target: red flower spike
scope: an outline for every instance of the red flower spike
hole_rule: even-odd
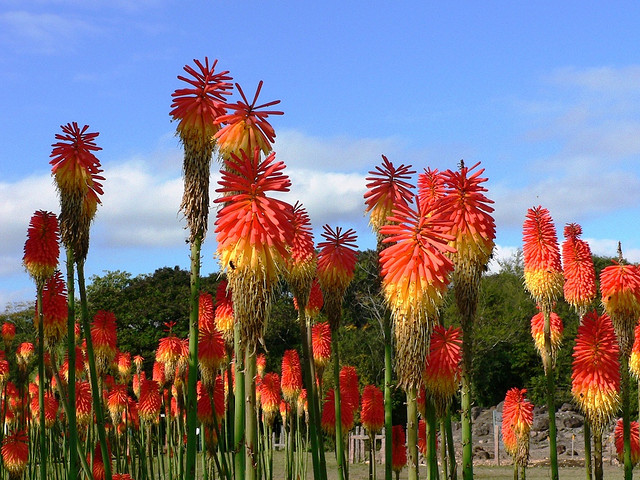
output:
[[[208,58],[206,56],[204,64],[198,60],[194,59],[197,69],[188,65],[184,65],[184,70],[189,76],[177,76],[178,79],[187,83],[192,86],[175,90],[172,94],[173,100],[170,114],[174,120],[179,120],[177,130],[184,143],[193,142],[196,147],[209,143],[220,127],[216,122],[219,118],[225,115],[227,106],[225,96],[231,94],[232,84],[228,82],[232,80],[227,71],[216,73],[215,68],[217,64],[216,59],[210,67]]]
[[[629,361],[629,367],[630,371],[636,379],[640,379],[640,320],[635,327],[634,336],[634,341]]]
[[[53,275],[58,264],[59,250],[59,230],[57,218],[53,213],[40,210],[35,212],[31,219],[24,248],[23,264],[29,273],[38,285],[44,285],[47,279]]]
[[[629,317],[636,321],[640,315],[640,269],[634,265],[624,264],[613,262],[615,264],[605,267],[600,273],[600,289],[602,297],[602,302],[607,312],[612,319],[617,318]]]
[[[282,360],[282,369],[281,386],[284,399],[288,402],[291,403],[295,402],[302,388],[302,374],[299,356],[297,351],[291,349],[284,352]]]
[[[215,328],[207,332],[200,331],[198,345],[198,359],[200,368],[202,372],[202,379],[207,384],[214,379],[216,370],[222,365],[226,358],[225,343],[222,334]]]
[[[418,198],[423,212],[426,214],[437,210],[440,201],[444,198],[447,193],[444,174],[436,169],[432,170],[428,168],[418,176]]]
[[[266,355],[263,353],[261,353],[257,355],[256,359],[256,363],[257,373],[259,377],[263,377],[266,366]]]
[[[233,345],[233,339],[234,321],[233,308],[232,293],[227,281],[223,279],[218,285],[216,292],[215,305],[216,303],[215,316],[215,322],[216,326],[223,336],[228,345]]]
[[[322,236],[325,240],[319,243],[318,247],[320,251],[318,255],[318,279],[326,298],[330,292],[335,292],[342,295],[351,281],[354,275],[357,258],[357,246],[355,243],[357,239],[354,230],[350,229],[343,232],[341,227],[337,227],[334,231],[329,225],[324,225]]]
[[[272,426],[279,409],[281,400],[280,391],[280,378],[277,373],[270,372],[264,375],[260,388],[262,409],[265,423]]]
[[[606,314],[599,316],[594,310],[584,316],[582,324],[578,328],[573,354],[572,393],[576,402],[591,424],[593,428],[602,431],[609,423],[617,411],[619,406],[620,374],[618,342],[610,319]]]
[[[116,319],[115,315],[111,312],[100,310],[94,316],[91,328],[91,337],[93,344],[96,361],[96,366],[99,372],[105,373],[109,371],[112,363],[116,355],[117,342]]]
[[[322,409],[321,418],[321,428],[328,434],[334,436],[335,434],[335,394],[334,389],[330,389],[326,394]],[[350,408],[341,408],[341,417],[342,431],[347,432],[353,428],[354,420],[354,411]]]
[[[212,331],[215,327],[214,304],[212,295],[205,292],[200,292],[198,314],[198,328],[200,332],[207,332]]]
[[[119,384],[113,386],[108,393],[107,398],[107,408],[111,416],[112,421],[114,425],[118,425],[118,420],[122,413],[128,405],[128,398],[127,385],[123,384]]]
[[[368,172],[371,176],[366,178],[367,182],[367,191],[364,196],[366,206],[365,213],[370,212],[370,217],[369,222],[375,232],[379,232],[380,227],[388,223],[387,219],[392,213],[393,209],[399,206],[408,206],[412,201],[413,194],[412,193],[413,185],[407,181],[416,172],[411,170],[411,166],[406,166],[403,164],[396,168],[393,163],[389,161],[385,155],[382,155],[382,166],[375,166],[375,170]]]
[[[217,118],[217,124],[227,123],[224,127],[215,134],[221,152],[227,156],[234,154],[239,156],[241,151],[252,152],[257,149],[261,151],[266,155],[272,150],[272,145],[275,140],[275,131],[267,120],[269,115],[283,115],[282,111],[268,110],[260,110],[280,103],[280,99],[259,105],[255,105],[264,82],[260,81],[257,88],[253,101],[249,103],[240,85],[236,83],[236,87],[243,100],[227,106],[234,112]]]
[[[141,355],[136,355],[133,360],[134,364],[136,368],[136,371],[139,375],[142,369],[144,360],[144,359]]]
[[[550,325],[551,347],[551,356],[554,361],[557,355],[557,353],[562,343],[564,327],[561,318],[554,312],[550,312]],[[532,317],[531,322],[531,333],[536,349],[541,356],[543,356],[544,348],[544,315],[542,311]]]
[[[317,368],[324,368],[328,364],[331,358],[331,330],[328,322],[320,322],[312,326],[312,344],[313,358]]]
[[[292,291],[295,302],[300,297],[307,305],[310,292],[316,271],[317,262],[314,245],[314,240],[311,231],[311,223],[308,215],[306,211],[298,201],[293,208],[293,233],[292,242],[290,246],[290,258],[288,262],[285,277]]]
[[[82,425],[85,426],[89,424],[92,419],[92,403],[91,388],[88,381],[76,381],[76,418],[78,425]]]
[[[426,386],[434,400],[438,411],[438,415],[443,415],[444,411],[457,391],[461,373],[462,347],[462,332],[460,328],[451,327],[447,328],[436,324],[433,329],[431,336],[429,353],[427,357],[424,379]]]
[[[402,425],[394,425],[392,428],[392,468],[394,472],[399,472],[407,465],[407,458],[406,439],[404,429]]]
[[[526,465],[529,457],[529,448],[530,432],[533,421],[533,404],[525,398],[526,389],[512,388],[507,392],[503,406],[502,419],[502,429],[503,441],[506,451],[513,457],[515,462],[520,465]]]
[[[347,408],[351,409],[354,414],[358,410],[360,401],[359,381],[356,369],[352,366],[344,365],[340,371],[340,396],[342,404],[342,409]]]
[[[548,210],[539,206],[528,210],[523,227],[523,250],[525,286],[537,303],[541,306],[542,310],[549,309],[555,300],[562,294],[564,281],[555,227]]]
[[[366,385],[363,390],[362,397],[362,401],[361,418],[362,424],[371,435],[380,432],[384,424],[384,400],[382,391],[374,385]]]
[[[47,281],[42,291],[43,315],[43,325],[45,345],[49,348],[54,347],[60,340],[66,336],[67,330],[67,303],[66,286],[61,273],[57,270]],[[36,305],[36,311],[34,319],[35,326],[39,324],[39,311]]]
[[[27,434],[22,430],[12,432],[4,437],[2,443],[1,452],[3,463],[9,474],[10,478],[15,479],[20,479],[27,465],[29,453],[29,440]]]
[[[633,466],[637,465],[640,460],[640,429],[637,421],[630,422],[631,432],[630,438],[631,454],[631,462]],[[623,464],[624,462],[623,454],[624,450],[623,419],[619,418],[617,422],[614,433],[615,443],[618,460]]]
[[[243,151],[241,158],[232,155],[232,160],[224,163],[233,162],[233,171],[227,170],[222,172],[221,188],[215,191],[224,195],[215,201],[226,205],[217,213],[216,230],[220,260],[224,269],[261,269],[270,283],[276,280],[278,271],[284,269],[284,262],[289,256],[287,248],[293,238],[292,215],[292,208],[288,203],[266,196],[267,192],[288,192],[291,184],[289,179],[283,172],[286,165],[282,162],[276,162],[274,153],[270,154],[264,161],[260,161],[258,151],[250,158]]]
[[[573,223],[565,225],[564,232],[565,240],[562,245],[562,255],[564,274],[564,299],[583,316],[586,311],[587,307],[592,303],[596,296],[595,271],[590,248],[588,243],[579,238],[582,232],[581,226]]]
[[[142,421],[150,423],[158,423],[162,400],[159,390],[158,384],[153,380],[143,380],[141,383],[141,388],[140,397],[138,403],[138,413]]]
[[[485,169],[480,169],[471,174],[474,169],[480,165],[480,161],[468,169],[462,163],[459,171],[448,170],[442,173],[447,189],[446,195],[440,201],[440,207],[449,212],[452,223],[451,234],[456,238],[452,245],[456,251],[454,257],[456,265],[460,265],[464,269],[471,265],[475,269],[482,269],[488,262],[493,250],[496,233],[495,222],[491,214],[495,210],[489,205],[495,203],[485,196],[486,188],[481,185],[488,180],[485,178],[480,178]]]
[[[10,322],[3,322],[1,330],[1,334],[5,345],[10,345],[15,337],[16,329],[14,324]]]

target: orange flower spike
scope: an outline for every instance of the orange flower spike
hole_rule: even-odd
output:
[[[311,223],[308,215],[306,211],[298,201],[293,208],[293,235],[290,250],[291,255],[286,272],[286,279],[292,291],[295,302],[299,296],[307,304],[310,293],[316,272],[317,265],[317,261],[313,236],[311,232]]]
[[[215,314],[215,325],[222,334],[226,342],[230,345],[233,343],[233,337],[234,321],[233,308],[232,293],[227,281],[223,279],[218,285],[216,292],[215,305],[216,303]]]
[[[141,371],[143,366],[144,361],[144,357],[143,357],[140,355],[135,355],[133,361],[136,368],[136,373],[140,374]]]
[[[635,322],[640,316],[640,270],[636,265],[618,263],[614,261],[614,264],[606,267],[600,272],[600,288],[603,306],[612,319],[627,317],[633,318],[635,327]]]
[[[462,359],[462,332],[460,328],[451,327],[447,328],[436,324],[431,335],[429,355],[428,353],[424,378],[427,388],[434,399],[438,410],[438,415],[443,414],[450,401],[457,391],[461,373],[460,363]]]
[[[447,192],[444,175],[436,169],[432,170],[430,168],[426,168],[418,177],[418,198],[423,211],[427,214],[437,209],[440,200],[444,198]]]
[[[88,381],[76,381],[76,416],[78,425],[88,425],[92,419],[92,405],[91,388]]]
[[[215,319],[213,298],[211,294],[204,292],[200,292],[199,298],[198,319],[198,328],[200,332],[209,332],[215,328]]]
[[[572,392],[574,399],[591,424],[593,428],[601,430],[607,426],[619,408],[620,373],[618,344],[611,320],[606,314],[599,316],[594,310],[584,315],[583,322],[578,328],[573,355],[572,386]]]
[[[189,83],[190,87],[175,90],[172,94],[173,100],[170,114],[174,120],[179,120],[177,131],[185,145],[190,144],[199,149],[212,142],[213,137],[221,127],[216,122],[220,117],[225,115],[227,106],[225,96],[231,94],[232,84],[228,82],[232,80],[227,71],[216,73],[217,59],[210,67],[208,58],[206,56],[204,64],[198,60],[194,59],[197,69],[188,65],[184,65],[184,70],[189,76],[177,76],[179,80]]]
[[[282,360],[282,366],[281,370],[282,374],[281,381],[281,386],[284,399],[290,403],[294,403],[302,388],[302,374],[299,356],[297,351],[291,349],[285,351]]]
[[[116,357],[117,372],[120,383],[128,383],[131,375],[131,370],[132,366],[131,355],[129,352],[119,352]]]
[[[329,362],[331,358],[331,330],[328,322],[320,322],[312,326],[312,348],[314,361],[317,367],[324,368]]]
[[[640,460],[640,428],[637,421],[630,422],[631,433],[630,438],[631,442],[631,462],[634,466],[637,465]],[[623,421],[620,417],[616,424],[614,435],[617,457],[620,462],[624,463],[623,453],[624,449]]]
[[[535,300],[543,310],[550,309],[554,301],[562,294],[564,281],[555,227],[548,210],[539,206],[528,210],[523,227],[523,250],[525,286]]]
[[[279,409],[281,400],[280,389],[280,376],[276,373],[271,372],[264,375],[260,388],[261,392],[261,404],[265,423],[272,426]]]
[[[94,316],[91,328],[91,334],[94,350],[98,375],[108,372],[116,355],[117,341],[116,319],[115,315],[111,312],[100,310]]]
[[[3,322],[1,330],[1,335],[6,346],[10,345],[13,341],[15,337],[16,331],[15,325],[10,322]]]
[[[362,397],[362,401],[361,418],[362,424],[371,435],[380,432],[384,424],[384,400],[382,391],[374,385],[366,385],[363,390]]]
[[[22,429],[11,433],[5,436],[2,442],[1,452],[3,463],[9,474],[9,479],[21,479],[27,465],[29,453],[29,440],[27,434]]]
[[[562,343],[564,327],[561,319],[555,312],[551,312],[550,317],[551,356],[555,360],[558,351]],[[532,317],[531,322],[531,334],[535,344],[536,349],[542,357],[544,350],[544,315],[542,311]]]
[[[529,447],[529,436],[533,420],[533,404],[525,399],[526,389],[512,388],[506,394],[503,406],[502,419],[502,428],[503,442],[508,453],[513,456],[517,463],[523,465],[528,461]]]
[[[631,353],[629,361],[629,367],[630,371],[636,379],[640,379],[640,320],[636,326],[634,333],[634,342]]]
[[[217,369],[223,364],[226,358],[225,343],[221,333],[215,327],[210,331],[204,332],[200,330],[198,345],[198,359],[203,381],[207,386],[211,385],[215,378]]]
[[[427,457],[427,448],[426,427],[426,423],[424,419],[420,419],[418,423],[418,439],[417,444],[418,450],[423,457]]]
[[[31,218],[24,247],[23,263],[27,271],[34,280],[37,285],[41,286],[53,275],[58,264],[59,250],[59,228],[56,215],[50,212],[40,210],[35,212]]]
[[[356,369],[352,366],[344,365],[340,371],[340,394],[341,402],[343,402],[343,410],[346,406],[354,413],[358,410],[360,402],[359,381]]]
[[[380,253],[381,274],[383,278],[383,288],[392,313],[397,320],[409,317],[421,319],[421,323],[426,323],[426,317],[434,318],[443,300],[449,281],[449,274],[453,269],[453,262],[444,254],[456,252],[447,244],[455,238],[447,233],[450,229],[450,222],[441,210],[427,217],[410,208],[401,208],[394,211],[394,216],[390,218],[395,224],[382,226],[381,234],[389,236],[383,242],[391,244]]]
[[[478,268],[484,267],[488,262],[493,250],[496,233],[495,222],[491,214],[495,210],[489,205],[495,203],[485,196],[486,188],[481,185],[488,180],[479,176],[485,172],[483,168],[471,174],[470,173],[481,164],[479,162],[469,168],[462,164],[459,171],[446,170],[443,174],[447,190],[445,197],[441,200],[443,208],[450,213],[452,222],[451,234],[456,238],[452,245],[456,251],[454,256],[456,264]]]
[[[308,318],[313,320],[318,316],[323,305],[324,301],[321,288],[319,283],[317,279],[314,279],[312,283],[308,302],[305,311]]]
[[[334,436],[335,434],[335,394],[334,389],[331,389],[326,393],[321,415],[321,428],[328,434]],[[354,411],[350,408],[341,408],[341,420],[343,432],[347,432],[353,428],[354,420]]]
[[[399,473],[407,464],[407,458],[406,439],[404,429],[402,425],[394,425],[392,428],[392,470]]]
[[[117,384],[111,388],[107,395],[107,408],[111,416],[112,421],[114,425],[118,425],[118,420],[122,413],[128,405],[128,400],[127,385],[123,384]]]
[[[272,150],[272,145],[275,140],[275,131],[266,119],[271,115],[283,115],[282,111],[268,110],[260,110],[280,103],[280,100],[273,101],[260,105],[256,105],[263,84],[260,80],[253,101],[249,103],[240,85],[236,83],[236,88],[243,99],[227,107],[234,112],[221,116],[216,120],[217,124],[227,124],[214,135],[221,151],[227,157],[232,154],[239,156],[241,151],[252,152],[258,149],[266,155]]]
[[[256,359],[256,363],[257,373],[259,377],[263,377],[266,366],[266,355],[263,353],[261,353],[257,355]]]
[[[232,155],[232,160],[225,160],[226,165],[232,166],[233,170],[225,170],[219,183],[222,187],[215,191],[224,195],[215,201],[226,205],[218,212],[216,223],[219,258],[224,269],[243,269],[261,270],[268,282],[276,281],[278,272],[284,269],[284,264],[289,255],[287,248],[293,237],[292,208],[288,203],[266,196],[267,192],[288,192],[291,184],[290,180],[283,172],[286,165],[282,162],[276,162],[274,153],[270,154],[265,160],[261,161],[257,150],[250,158],[242,151],[242,158]]]
[[[565,225],[564,232],[565,240],[562,245],[562,254],[564,274],[564,297],[567,302],[582,315],[585,313],[586,309],[596,297],[595,271],[591,251],[588,243],[579,238],[582,233],[582,228],[578,225],[573,223]]]
[[[410,191],[415,187],[408,181],[415,172],[410,167],[403,164],[396,168],[393,163],[389,161],[385,155],[382,155],[382,166],[375,166],[375,170],[369,172],[370,176],[366,178],[367,182],[367,191],[364,196],[366,207],[365,212],[370,214],[369,222],[375,232],[379,232],[381,226],[388,223],[387,218],[391,215],[394,208],[398,205],[406,206],[412,202],[413,193]]]
[[[162,401],[158,384],[153,380],[143,380],[141,383],[141,388],[140,397],[138,403],[138,411],[141,421],[152,423],[158,423]]]
[[[66,336],[67,330],[67,303],[66,286],[61,273],[57,270],[47,281],[44,286],[42,293],[43,313],[43,325],[45,345],[48,348],[54,347],[60,340]],[[39,312],[36,305],[36,315],[34,320],[37,325],[39,318]]]

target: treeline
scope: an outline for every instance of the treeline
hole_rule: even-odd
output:
[[[503,401],[506,390],[515,386],[528,389],[529,398],[537,405],[544,405],[544,372],[530,333],[530,318],[537,313],[535,304],[523,287],[523,264],[521,254],[500,263],[500,273],[486,273],[482,279],[477,321],[474,327],[473,399],[477,406],[487,407]],[[144,356],[146,370],[150,375],[159,338],[166,336],[165,323],[174,322],[173,332],[184,339],[187,335],[188,325],[189,271],[164,266],[152,273],[135,276],[123,271],[111,271],[91,278],[87,290],[91,316],[99,310],[111,310],[117,317],[119,349]],[[355,276],[345,296],[343,323],[339,331],[342,363],[356,366],[362,385],[372,383],[382,386],[384,377],[383,364],[384,354],[381,321],[384,309],[377,277],[377,256],[374,250],[360,252]],[[275,297],[270,319],[266,327],[264,348],[267,354],[267,371],[279,371],[283,351],[292,348],[300,349],[300,341],[292,295],[285,282],[281,282]],[[557,403],[571,402],[571,367],[573,346],[579,319],[564,301],[559,301],[555,310],[564,322],[564,340],[557,359]],[[25,305],[0,315],[0,322],[10,321],[16,325],[17,332],[15,342],[34,341],[33,305]],[[452,297],[445,302],[441,320],[445,326],[459,325],[455,303]],[[216,288],[221,279],[217,273],[201,279],[201,289],[215,296]],[[594,257],[596,273],[612,262],[610,258]],[[403,394],[399,388],[395,399],[399,405],[403,402]],[[601,310],[598,300],[592,307]],[[398,415],[402,417],[404,409],[399,407]],[[327,376],[326,385],[331,386],[331,379]]]

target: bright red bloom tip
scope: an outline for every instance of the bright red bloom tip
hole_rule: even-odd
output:
[[[555,358],[558,350],[560,348],[562,341],[564,328],[561,318],[554,312],[550,312],[550,324],[551,346],[552,357]],[[542,311],[532,317],[531,322],[531,334],[538,352],[543,356],[544,348],[544,315]]]
[[[2,442],[1,453],[4,465],[10,474],[10,478],[20,478],[26,467],[28,461],[29,441],[27,434],[22,430],[11,433],[5,436]]]
[[[217,124],[226,123],[227,125],[217,132],[215,136],[221,151],[227,155],[232,154],[239,155],[241,151],[252,152],[257,149],[261,151],[266,155],[272,150],[272,144],[275,140],[275,131],[267,120],[269,115],[283,115],[282,111],[268,110],[260,110],[278,104],[280,100],[268,102],[260,105],[256,105],[259,94],[264,83],[260,80],[253,101],[249,103],[241,87],[236,82],[236,87],[243,100],[227,106],[234,111],[217,119]]]
[[[449,281],[449,274],[453,269],[453,262],[444,254],[456,252],[447,244],[455,238],[448,234],[451,223],[442,210],[435,212],[429,216],[419,214],[420,205],[418,211],[408,208],[395,210],[392,218],[393,224],[382,227],[381,234],[389,236],[383,242],[391,244],[380,253],[381,272],[386,299],[395,318],[413,317],[422,319],[426,316],[434,317],[441,303]]]
[[[266,424],[272,424],[279,410],[281,400],[280,389],[280,376],[276,373],[271,372],[264,375],[260,388],[260,399]]]
[[[595,299],[596,294],[595,271],[590,248],[587,242],[579,238],[582,232],[582,228],[577,224],[573,223],[565,225],[564,232],[565,240],[562,245],[562,253],[565,283],[564,284],[564,296],[566,301],[577,310],[586,309],[591,302]]]
[[[523,227],[523,249],[525,285],[538,304],[543,305],[549,305],[559,297],[562,292],[564,280],[560,257],[560,252],[557,240],[555,226],[548,210],[539,206],[528,210]]]
[[[198,314],[198,327],[200,332],[207,332],[213,330],[215,327],[214,304],[212,295],[205,292],[200,292]]]
[[[479,162],[469,168],[462,165],[459,171],[446,170],[443,174],[447,189],[445,197],[441,200],[443,208],[449,213],[452,224],[451,234],[455,237],[453,245],[457,251],[455,255],[456,262],[465,265],[471,264],[477,267],[484,267],[488,262],[493,249],[496,232],[495,222],[491,214],[495,210],[489,205],[495,203],[485,196],[486,188],[481,185],[488,180],[479,176],[485,171],[480,169],[470,174],[481,163]]]
[[[610,421],[617,411],[619,404],[620,375],[618,342],[610,319],[606,314],[599,316],[594,310],[584,316],[582,324],[578,328],[573,354],[572,393],[576,402],[589,420],[594,428],[604,428]]]
[[[361,416],[361,420],[364,427],[371,433],[376,433],[380,431],[384,425],[384,400],[382,391],[374,385],[366,385],[363,390],[361,402],[362,403]]]
[[[325,240],[317,245],[319,249],[317,272],[319,282],[326,297],[331,291],[342,296],[348,285],[351,281],[354,275],[357,258],[357,245],[355,244],[357,237],[353,229],[349,229],[343,232],[342,228],[338,226],[335,230],[327,225],[323,226],[324,231],[321,235]]]
[[[140,417],[143,421],[156,423],[159,421],[159,417],[162,401],[158,384],[153,380],[141,380],[140,395],[138,402],[138,412]]]
[[[261,377],[265,374],[264,373],[266,366],[266,355],[263,353],[261,353],[256,356],[256,364],[258,376]]]
[[[128,396],[127,385],[123,384],[117,384],[111,388],[107,395],[107,408],[111,416],[114,425],[117,425],[118,419],[128,404]]]
[[[112,312],[100,310],[95,315],[91,327],[91,337],[93,344],[96,359],[103,367],[103,371],[107,371],[116,355],[117,341],[116,318]]]
[[[65,336],[67,332],[67,318],[68,312],[66,286],[60,271],[55,271],[53,275],[47,281],[42,291],[43,315],[43,326],[45,342],[48,347],[53,346]],[[36,307],[36,325],[39,318],[39,311]]]
[[[640,460],[640,429],[637,421],[630,422],[631,432],[630,438],[631,454],[631,464],[636,465]],[[624,449],[623,420],[621,418],[617,421],[614,433],[615,443],[617,456],[620,462],[624,463],[623,455]]]
[[[35,351],[34,345],[29,342],[22,342],[16,350],[16,358],[19,365],[21,364],[25,365],[29,363],[33,356]]]
[[[336,418],[335,413],[335,394],[334,389],[330,389],[326,393],[321,415],[321,427],[328,435],[335,435],[335,422]],[[345,434],[353,427],[354,421],[354,411],[350,408],[341,408],[341,425],[343,434]]]
[[[448,402],[456,393],[461,372],[460,364],[462,357],[462,332],[460,328],[451,327],[447,328],[436,324],[433,329],[431,336],[429,353],[427,357],[424,379],[426,385],[439,407],[445,407]]]
[[[284,399],[288,402],[291,403],[295,402],[302,388],[302,375],[300,361],[298,353],[296,350],[291,349],[285,351],[282,360],[282,369],[281,386]]]
[[[359,382],[356,367],[345,365],[340,369],[340,394],[342,405],[342,409],[349,408],[355,413],[358,409],[360,401]]]
[[[633,344],[629,362],[629,366],[630,372],[637,378],[635,379],[640,379],[640,320],[635,327],[634,336],[634,342]]]
[[[175,90],[172,94],[173,100],[170,114],[174,120],[179,120],[177,130],[183,141],[193,141],[200,145],[209,143],[220,127],[215,123],[218,118],[226,114],[226,104],[225,95],[231,94],[232,84],[228,82],[232,80],[227,71],[216,73],[215,68],[217,64],[216,59],[210,67],[208,58],[206,56],[204,64],[198,60],[194,59],[197,69],[188,65],[184,65],[184,70],[189,76],[177,76],[178,79],[192,85],[189,87]]]
[[[27,271],[37,283],[42,284],[50,277],[52,276],[58,264],[59,250],[59,230],[58,221],[56,215],[50,212],[40,210],[35,212],[31,218],[24,247],[23,263]]]
[[[317,367],[324,368],[329,363],[331,356],[331,330],[328,322],[320,322],[312,326],[312,348],[314,361]]]
[[[232,292],[226,280],[222,280],[217,286],[215,302],[216,306],[215,313],[215,323],[217,328],[223,335],[226,341],[232,342],[233,340],[234,314],[233,309]]]
[[[78,425],[88,425],[92,419],[92,403],[91,388],[88,381],[76,381],[76,416]]]
[[[392,468],[395,472],[399,472],[407,465],[407,458],[406,439],[404,429],[402,425],[394,425],[392,428]]]
[[[426,168],[418,177],[418,198],[423,212],[427,214],[437,209],[440,201],[445,197],[447,191],[446,188],[444,175],[436,169],[432,170],[430,168]]]
[[[218,252],[222,266],[226,269],[253,270],[261,269],[270,281],[274,281],[289,255],[287,248],[293,238],[292,207],[284,201],[268,197],[267,192],[288,192],[291,182],[283,172],[286,165],[282,162],[276,162],[274,152],[261,162],[258,151],[249,158],[243,151],[241,158],[232,155],[232,160],[224,160],[231,168],[222,172],[221,187],[216,191],[224,195],[215,202],[227,204],[217,213],[216,228]]]
[[[80,193],[85,197],[85,205],[90,218],[95,214],[97,203],[101,203],[98,196],[103,194],[102,185],[99,181],[105,178],[99,175],[102,172],[99,161],[93,152],[101,150],[94,142],[100,133],[88,133],[88,124],[79,129],[78,123],[74,122],[61,126],[63,134],[56,134],[55,137],[58,142],[52,145],[53,149],[51,155],[52,174],[54,174],[57,186],[62,194]]]
[[[204,331],[200,330],[199,334],[198,349],[198,358],[201,368],[205,368],[211,370],[215,370],[222,364],[226,357],[225,344],[222,334],[215,328],[210,331]]]
[[[515,457],[523,444],[528,444],[530,431],[533,421],[533,404],[525,398],[526,389],[512,388],[506,394],[503,407],[502,420],[502,428],[503,442],[508,453]],[[528,448],[524,448],[528,453]]]
[[[4,322],[1,329],[1,333],[3,340],[6,344],[10,344],[15,337],[16,329],[14,324],[10,322]]]
[[[634,322],[640,317],[640,270],[636,265],[624,264],[614,262],[614,264],[604,268],[600,273],[600,289],[602,297],[602,302],[608,314],[614,319],[627,317],[631,317]]]
[[[379,231],[380,227],[387,223],[387,218],[398,205],[406,206],[412,202],[412,190],[414,187],[411,183],[407,182],[416,171],[411,170],[411,166],[406,166],[403,164],[396,168],[393,163],[389,161],[385,155],[382,155],[382,166],[375,166],[375,170],[368,172],[371,176],[366,178],[367,182],[367,191],[364,196],[366,206],[365,213],[370,212],[370,223],[375,231]]]

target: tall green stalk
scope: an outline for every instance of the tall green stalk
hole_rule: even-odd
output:
[[[602,433],[600,429],[593,432],[594,448],[594,474],[596,480],[603,480],[603,460],[602,437]],[[589,470],[588,474],[592,473]]]
[[[191,246],[190,295],[189,342],[189,351],[187,391],[186,401],[187,419],[187,441],[185,478],[195,478],[196,466],[196,446],[197,404],[197,389],[196,391],[198,367],[197,363],[198,359],[198,318],[200,283],[200,256],[201,252],[202,232],[195,236]]]
[[[584,441],[585,455],[585,462],[586,480],[592,480],[592,460],[591,439],[592,435],[589,421],[585,417],[583,428]],[[600,458],[600,462],[602,462],[602,458]],[[596,457],[596,462],[598,461]],[[602,453],[600,450],[600,454]]]
[[[446,436],[446,440],[448,452],[449,470],[449,480],[457,480],[457,467],[455,450],[455,446],[453,436],[450,408],[448,406],[446,415],[444,420],[445,424]]]
[[[102,406],[101,391],[98,385],[98,381],[95,363],[95,358],[89,321],[84,271],[84,260],[76,262],[78,277],[78,285],[81,307],[81,316],[83,329],[85,336],[88,361],[94,413],[96,417],[98,435],[105,471],[105,480],[112,480],[111,459],[108,453],[104,415]],[[69,365],[69,369],[76,367]]]
[[[623,425],[623,436],[624,446],[623,450],[624,468],[624,476],[625,480],[631,480],[633,477],[633,465],[631,457],[630,405],[630,396],[629,392],[630,386],[629,355],[625,352],[621,352],[621,401]]]
[[[557,436],[555,413],[555,388],[554,367],[552,357],[552,353],[550,327],[550,319],[551,309],[543,307],[544,323],[544,350],[543,359],[546,381],[546,397],[549,419],[549,440],[551,472],[551,480],[559,480],[556,442]]]
[[[245,445],[244,441],[245,435],[245,410],[244,349],[240,341],[240,326],[237,321],[234,326],[235,373],[235,407],[234,430],[234,478],[240,480],[245,479]]]
[[[391,314],[389,309],[386,309],[383,320],[384,346],[385,355],[384,359],[385,363],[384,399],[385,419],[385,480],[392,480],[393,471],[392,468],[392,454],[393,450],[392,441],[392,375],[392,351]]]
[[[437,426],[435,406],[430,398],[426,398],[426,406],[427,446],[427,480],[438,480],[439,476],[436,444]]]
[[[75,366],[76,362],[75,339],[75,289],[74,258],[72,249],[66,248],[67,262],[67,302],[68,306],[67,327],[67,348],[68,370],[68,378],[67,397],[69,405],[75,405]],[[69,480],[76,480],[78,469],[78,459],[76,450],[78,442],[78,437],[76,417],[76,412],[75,408],[70,408],[67,417],[69,429]]]
[[[257,371],[255,350],[252,353],[248,347],[245,351],[245,394],[246,398],[245,415],[245,443],[246,447],[245,452],[246,461],[245,480],[257,480],[258,454],[257,448],[258,446],[257,438],[258,434],[256,410],[256,384],[255,380]]]
[[[41,283],[37,287],[37,300],[39,316],[38,329],[38,364],[39,386],[38,399],[39,397],[39,406],[40,452],[40,462],[39,469],[40,479],[46,479],[47,454],[46,450],[45,421],[45,415],[44,392],[45,385],[44,356],[44,336],[43,319],[44,319],[42,302],[43,298],[43,287]]]
[[[334,365],[334,394],[335,416],[335,431],[336,455],[338,474],[338,480],[344,480],[347,478],[346,473],[344,445],[344,439],[342,429],[342,422],[340,394],[340,371],[339,346],[337,336],[337,331],[332,331],[332,352]]]
[[[473,480],[473,464],[471,402],[471,383],[472,351],[471,347],[472,339],[472,322],[465,322],[463,317],[463,322],[462,326],[463,332],[463,357],[461,377],[461,398],[462,450],[462,455],[463,480]]]
[[[407,399],[407,456],[408,478],[410,480],[418,480],[419,462],[417,442],[418,444],[418,420],[417,397],[417,393],[415,388],[411,388],[406,391]]]

